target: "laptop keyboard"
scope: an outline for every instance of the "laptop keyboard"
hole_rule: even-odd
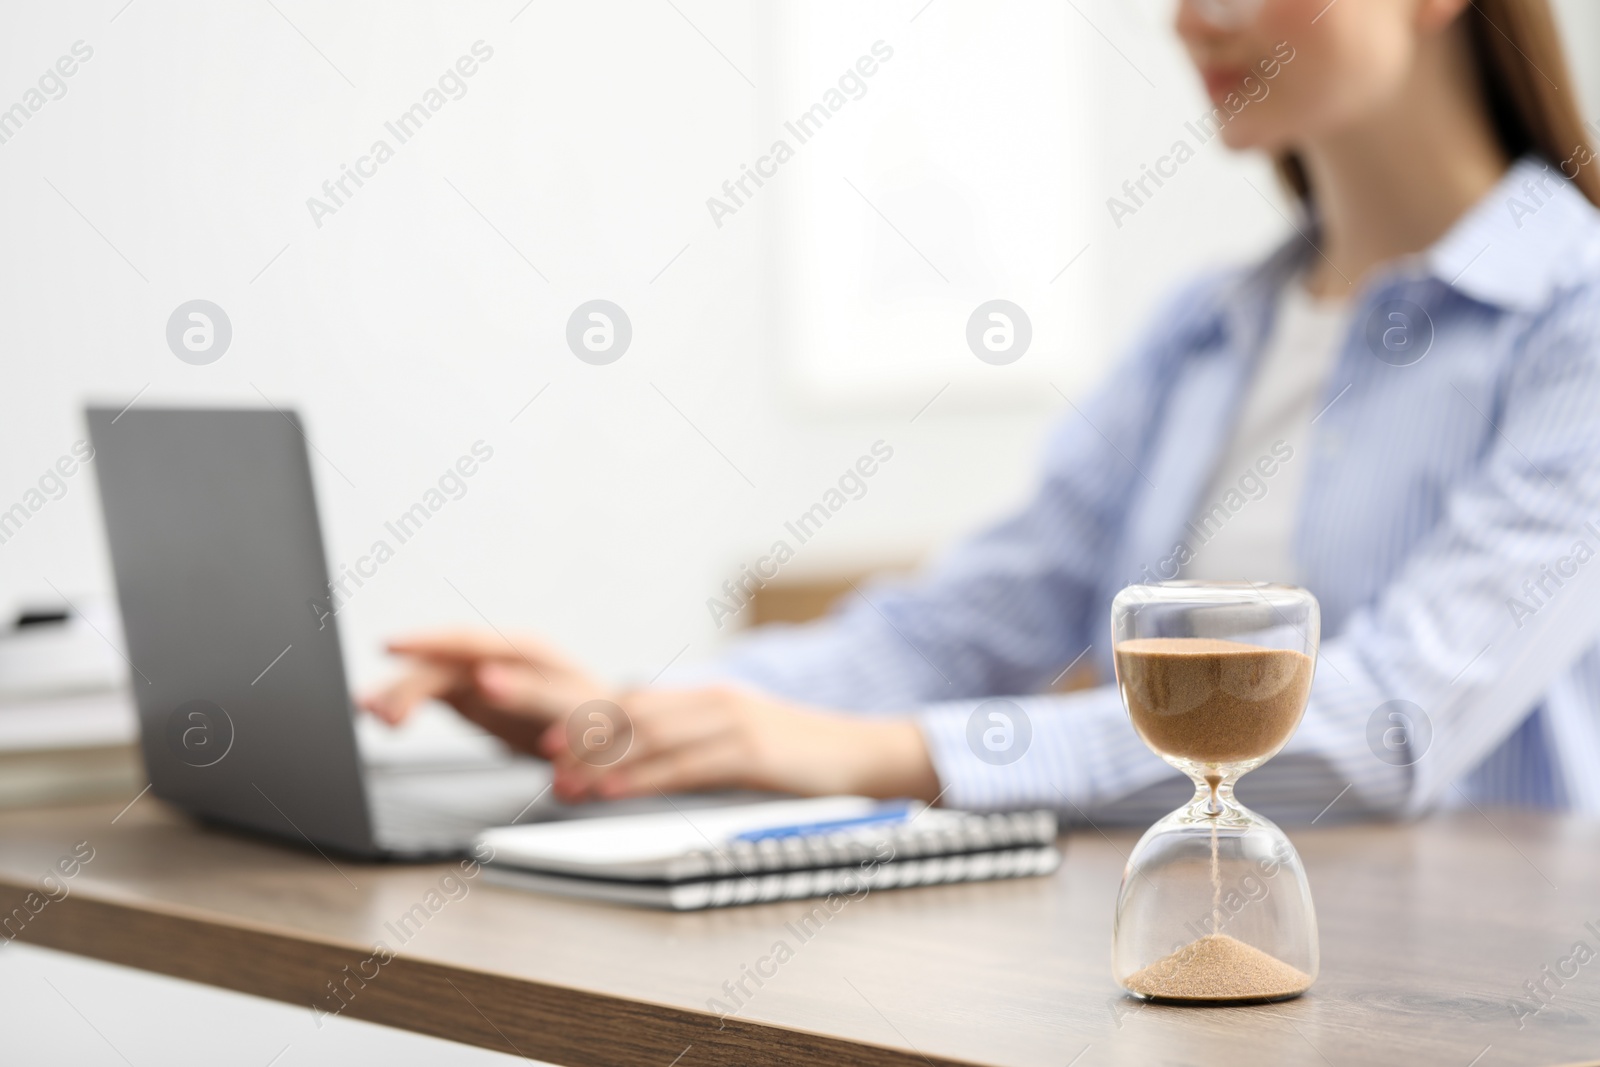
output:
[[[375,836],[381,847],[397,851],[448,854],[460,853],[468,848],[476,834],[487,826],[485,822],[446,812],[418,807],[405,801],[404,797],[374,789],[370,802]]]
[[[518,763],[465,769],[370,769],[367,776],[369,801],[377,840],[382,848],[409,853],[464,853],[478,832],[487,827],[509,823],[520,815],[535,815],[533,800],[544,799],[549,779],[547,767]]]

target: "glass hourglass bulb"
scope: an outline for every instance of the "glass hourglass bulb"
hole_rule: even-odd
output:
[[[1316,922],[1305,872],[1292,845],[1277,825],[1241,805],[1232,795],[1238,778],[1275,756],[1298,726],[1309,694],[1319,638],[1319,608],[1312,594],[1296,587],[1252,582],[1204,583],[1181,581],[1127,587],[1113,603],[1114,658],[1119,689],[1135,730],[1151,749],[1195,782],[1193,799],[1149,828],[1131,854],[1119,893],[1113,951],[1113,975],[1126,990],[1140,997],[1181,1002],[1233,1002],[1275,1000],[1299,995],[1312,985],[1318,969]]]

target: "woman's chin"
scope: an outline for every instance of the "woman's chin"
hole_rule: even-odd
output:
[[[1236,119],[1220,130],[1220,139],[1224,146],[1233,151],[1258,151],[1273,153],[1289,148],[1288,138],[1278,135],[1273,131],[1253,127],[1249,124]]]

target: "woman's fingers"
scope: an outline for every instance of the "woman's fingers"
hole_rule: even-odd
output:
[[[606,701],[577,706],[572,713],[579,721],[570,724],[565,718],[550,728],[541,739],[539,751],[556,762],[579,763],[595,768],[647,758],[658,752],[687,744],[700,743],[729,728],[729,710],[699,690],[691,691],[637,691],[619,696],[619,702]],[[592,727],[606,730],[601,745],[585,744]]]
[[[633,744],[624,761],[647,759],[656,753],[692,744],[703,743],[732,729],[736,723],[736,710],[721,698],[718,690],[640,690],[622,696],[622,709],[633,731]]]
[[[391,725],[397,725],[405,721],[418,705],[432,699],[443,699],[467,680],[463,669],[455,665],[424,661],[416,661],[398,678],[382,689],[364,695],[359,701],[360,706]]]
[[[521,660],[481,662],[413,658],[399,677],[383,688],[362,696],[359,705],[394,726],[408,718],[419,704],[435,699],[448,702],[473,721],[478,721],[478,712],[492,710],[533,720],[535,728],[529,738],[529,746],[552,717],[562,715],[590,692],[588,683],[562,674],[556,683]]]
[[[509,711],[489,705],[477,700],[464,700],[455,705],[464,718],[504,741],[514,749],[531,753],[536,752],[536,745],[540,736],[547,727],[547,720],[518,711]]]
[[[548,676],[519,661],[490,661],[467,668],[482,699],[488,704],[505,711],[539,716],[544,721],[564,710],[561,705],[570,694],[570,687],[553,684]]]
[[[361,698],[361,705],[393,725],[404,721],[419,703],[432,699],[444,700],[469,719],[518,748],[535,753],[540,736],[552,720],[563,718],[580,704],[604,695],[607,690],[580,668],[536,638],[523,634],[504,636],[493,630],[455,629],[412,634],[389,643],[388,650],[410,660],[403,675],[386,688]]]
[[[615,799],[652,794],[720,789],[747,784],[747,764],[742,757],[743,749],[734,737],[726,734],[707,742],[682,746],[640,761],[631,761],[607,770],[593,786],[593,792],[602,799]]]
[[[580,705],[573,718],[553,724],[540,739],[539,750],[557,764],[557,792],[569,798],[595,794],[599,783],[629,773],[630,769],[681,752],[718,749],[736,730],[737,718],[705,690],[678,692],[638,692],[622,697],[619,704],[608,702],[597,712],[593,704]],[[600,744],[589,744],[590,732],[604,730]]]

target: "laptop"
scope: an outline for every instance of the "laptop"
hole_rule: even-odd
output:
[[[659,801],[568,806],[551,799],[548,763],[509,755],[497,762],[450,766],[367,766],[360,753],[314,495],[306,435],[296,414],[277,410],[90,407],[86,410],[139,720],[142,754],[153,794],[205,820],[355,856],[421,859],[462,853],[485,827],[547,819],[658,810]]]

